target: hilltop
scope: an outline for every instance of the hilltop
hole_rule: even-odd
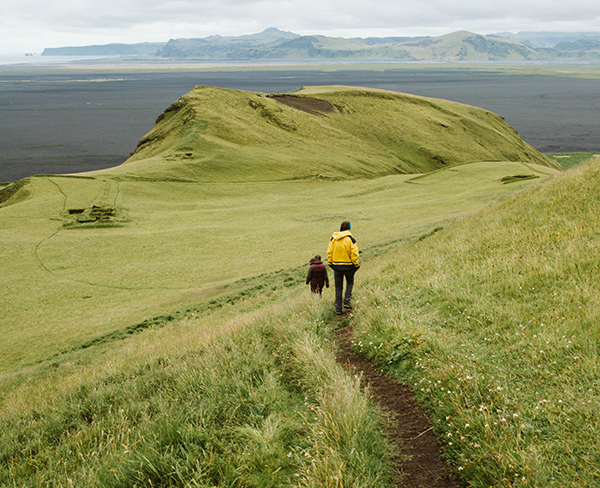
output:
[[[502,118],[488,111],[457,103],[381,90],[339,87],[306,87],[294,93],[270,95],[208,87],[197,87],[165,110],[158,118],[155,128],[141,139],[133,155],[120,167],[99,172],[121,178],[203,182],[288,180],[312,178],[325,179],[349,179],[381,177],[386,175],[425,173],[465,163],[481,161],[519,161],[555,167],[555,163],[524,142]]]
[[[86,46],[45,49],[42,55],[123,54],[151,55],[157,58],[189,59],[219,61],[252,60],[357,60],[362,61],[373,60],[427,61],[438,62],[477,61],[512,61],[566,59],[598,59],[600,55],[597,42],[600,34],[586,33],[566,35],[559,33],[553,36],[549,33],[540,33],[539,37],[525,35],[528,33],[483,35],[466,31],[460,31],[437,37],[338,38],[315,34],[304,36],[270,27],[261,33],[241,36],[211,36],[204,38],[185,38],[171,39],[167,42],[125,45]]]

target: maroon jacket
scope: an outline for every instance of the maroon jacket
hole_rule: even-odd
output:
[[[316,261],[310,265],[306,281],[306,285],[310,283],[311,288],[321,287],[322,288],[324,284],[329,288],[329,284],[328,273],[326,267],[321,261]]]

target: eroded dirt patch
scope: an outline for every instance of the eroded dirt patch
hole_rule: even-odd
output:
[[[315,115],[323,115],[327,113],[331,113],[337,111],[342,112],[341,107],[334,105],[327,101],[313,98],[301,97],[285,95],[274,95],[269,97],[287,106]]]
[[[397,455],[394,460],[398,470],[397,486],[404,488],[457,488],[461,486],[452,474],[445,468],[441,459],[441,449],[433,432],[430,422],[416,403],[409,387],[391,378],[384,375],[365,358],[354,354],[351,348],[353,333],[352,324],[333,332],[338,348],[337,361],[347,367],[353,369],[358,373],[362,372],[364,382],[369,388],[373,397],[387,414],[389,421],[389,428],[385,435],[389,442],[397,448]]]

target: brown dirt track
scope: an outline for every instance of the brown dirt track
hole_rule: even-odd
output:
[[[338,348],[337,359],[341,364],[362,374],[364,383],[369,389],[372,397],[388,415],[389,428],[386,434],[387,439],[396,449],[395,461],[397,468],[397,486],[404,488],[457,488],[461,486],[452,474],[445,468],[441,459],[441,449],[433,432],[429,421],[417,404],[409,387],[381,373],[365,357],[355,355],[350,347],[353,336],[353,327],[350,325],[334,331],[335,338]]]

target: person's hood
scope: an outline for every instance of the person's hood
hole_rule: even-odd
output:
[[[335,240],[339,240],[348,236],[352,237],[351,231],[349,230],[345,230],[347,231],[335,232],[333,234],[332,239]]]

